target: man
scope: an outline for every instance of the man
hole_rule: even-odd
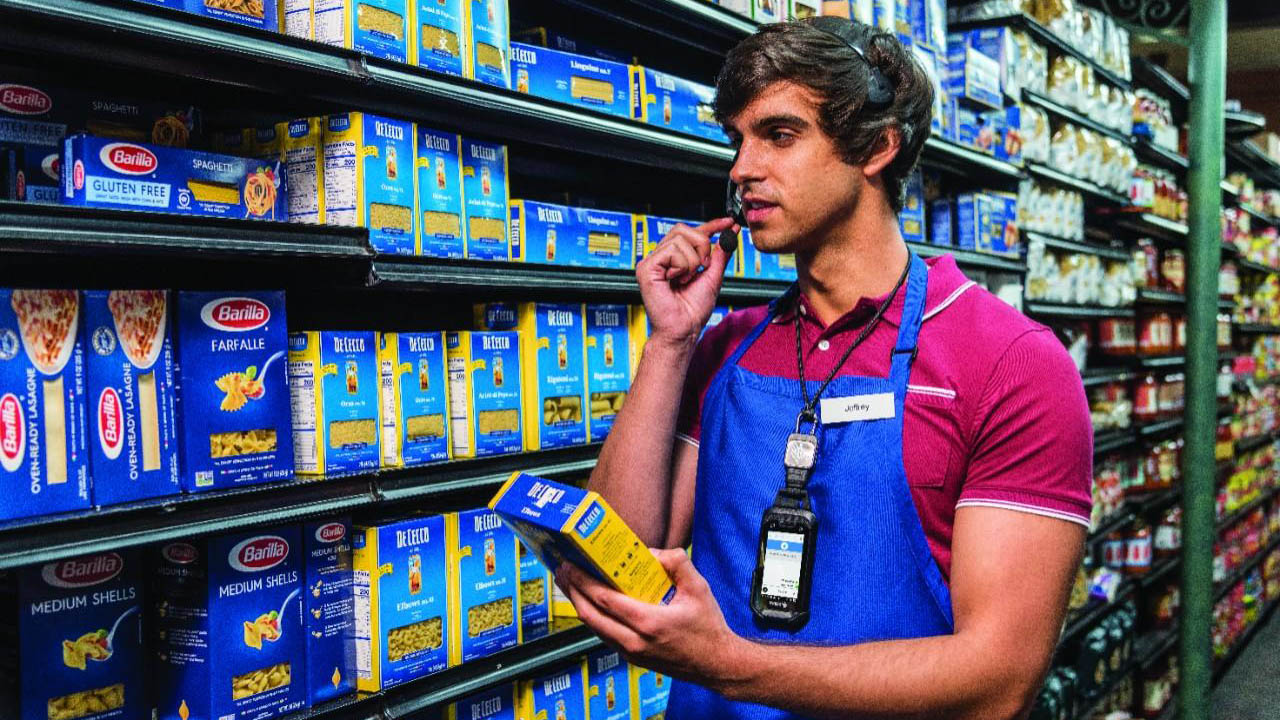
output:
[[[652,329],[626,405],[600,455],[591,483],[653,548],[672,578],[678,592],[667,606],[640,604],[566,565],[556,573],[585,623],[636,663],[675,676],[668,718],[920,717],[1011,718],[1025,715],[1048,667],[1089,522],[1093,438],[1079,374],[1053,334],[965,279],[949,256],[926,263],[909,252],[897,229],[902,187],[928,136],[932,90],[924,73],[895,38],[846,21],[823,18],[765,27],[732,50],[717,81],[716,112],[739,150],[730,178],[739,185],[754,243],[763,252],[796,254],[798,287],[769,307],[737,311],[699,340],[731,256],[708,238],[735,228],[731,217],[673,230],[636,272]],[[773,522],[789,508],[810,511],[817,524],[775,536]],[[808,469],[804,444],[816,440],[816,459]]]

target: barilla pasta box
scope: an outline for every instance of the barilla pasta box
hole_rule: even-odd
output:
[[[506,222],[508,212],[507,149],[504,145],[470,140],[463,138],[461,144],[466,243],[466,257],[474,259],[497,260],[511,260]]]
[[[179,386],[178,407],[182,461],[182,483],[184,491],[195,492],[290,479],[295,473],[289,387],[286,372],[287,341],[284,292],[280,291],[213,292],[180,291],[178,297],[176,332]]]
[[[512,260],[584,267],[630,269],[634,261],[634,237],[630,214],[594,210],[523,200],[511,200],[509,220]]]
[[[282,144],[284,184],[287,188],[287,219],[292,223],[324,224],[326,220],[324,186],[324,166],[323,141],[325,126],[325,117],[311,117],[296,119],[280,124],[277,131]]]
[[[632,709],[629,670],[630,665],[617,650],[598,650],[586,656],[587,673],[588,715],[593,720],[632,720]]]
[[[511,87],[508,63],[510,31],[509,25],[508,4],[506,0],[463,0],[466,10],[467,47],[469,51],[464,69],[465,76],[480,82],[505,88]]]
[[[356,680],[354,590],[351,523],[348,518],[336,518],[331,520],[307,523],[302,526],[302,539],[305,552],[305,569],[303,599],[303,624],[306,635],[306,683],[308,704],[312,706],[356,692]]]
[[[475,307],[477,326],[489,330],[517,330],[520,338],[524,375],[524,449],[530,452],[587,443],[585,413],[585,333],[582,305],[565,303],[491,303]]]
[[[587,720],[587,700],[586,695],[587,673],[585,663],[580,659],[558,669],[518,682],[521,704],[520,719],[525,720]]]
[[[280,32],[286,35],[311,40],[315,39],[313,0],[277,0],[277,13],[280,23]]]
[[[71,290],[0,289],[0,478],[6,491],[4,503],[0,503],[0,520],[44,515],[89,507],[89,454],[87,440],[85,360],[80,335],[82,308],[79,293]]]
[[[628,305],[588,304],[584,307],[586,340],[586,365],[588,404],[588,438],[590,442],[602,442],[607,436],[618,413],[624,404],[631,382],[630,318]]]
[[[450,332],[445,336],[449,377],[450,429],[454,459],[459,459],[520,452],[523,447],[521,412],[522,404],[522,364],[520,338],[516,332]]]
[[[443,714],[443,720],[517,720],[517,699],[516,684],[506,683],[490,690],[471,696],[448,706]]]
[[[404,63],[409,61],[409,3],[405,0],[314,0],[315,40],[329,45],[355,50],[372,57]]]
[[[517,540],[500,518],[486,507],[445,515],[449,548],[450,644],[449,648],[450,664],[455,665],[477,659],[515,646],[519,639],[518,612],[519,588],[516,556]]]
[[[285,221],[289,219],[288,212],[289,204],[286,166],[284,164],[284,139],[287,134],[287,126],[283,122],[264,127],[252,128],[251,135],[250,154],[266,166],[278,169],[276,176],[278,191],[275,196],[274,219]]]
[[[269,0],[185,0],[184,8],[187,12],[258,28],[272,32],[279,32],[279,21],[277,16],[278,4]]]
[[[353,112],[329,115],[324,137],[324,186],[327,225],[368,227],[370,246],[379,253],[409,255],[416,253],[414,177],[413,173],[415,136],[413,123],[361,113]]]
[[[0,68],[0,148],[11,166],[6,199],[53,204],[61,202],[61,171],[63,138],[75,127],[75,110],[80,101],[76,93],[58,86],[47,79],[22,70]]]
[[[419,255],[446,258],[462,258],[466,256],[466,245],[463,230],[463,199],[461,165],[461,140],[458,135],[418,127],[416,164],[419,222]]]
[[[122,720],[144,716],[148,712],[147,663],[142,627],[143,589],[143,568],[136,550],[82,556],[24,568],[14,573],[18,607],[15,619],[18,640],[5,651],[17,654],[17,667],[6,663],[8,672],[17,672],[18,706],[9,708],[21,720]]]
[[[75,135],[65,141],[63,157],[63,203],[76,206],[169,212],[189,215],[247,219],[281,220],[278,201],[281,193],[280,163],[123,141],[109,140],[86,135]]]
[[[448,373],[444,333],[439,332],[379,333],[379,370],[381,379],[382,467],[393,468],[450,460]]]
[[[303,580],[305,553],[299,526],[287,526],[236,533],[202,541],[175,541],[156,547],[151,565],[154,588],[149,596],[155,633],[155,660],[149,666],[155,675],[154,714],[156,720],[257,720],[291,714],[307,707],[306,659],[306,634],[303,619]]]
[[[517,472],[512,475],[488,504],[504,520],[528,547],[535,551],[553,573],[562,561],[571,562],[610,586],[636,599],[653,604],[666,603],[674,596],[675,590],[664,568],[634,533],[597,493]]]
[[[550,633],[551,609],[550,605],[552,580],[549,572],[535,553],[529,550],[523,543],[517,542],[517,555],[520,611],[519,642],[523,643],[546,636]]]
[[[470,0],[413,0],[413,13],[410,36],[414,39],[411,62],[430,70],[456,76],[463,76],[465,60],[470,49],[467,43],[466,21],[464,4]]]
[[[631,355],[631,373],[634,378],[646,343],[650,333],[650,329],[646,311],[643,305],[632,305],[630,309],[629,335]]]
[[[515,89],[520,92],[621,117],[631,117],[631,90],[629,86],[629,67],[624,64],[533,45],[511,43],[511,68]]]
[[[671,679],[662,674],[631,664],[630,668],[632,701],[634,705],[633,716],[636,720],[651,720],[664,717],[671,689]]]
[[[654,126],[662,127],[681,133],[727,144],[728,138],[714,114],[713,103],[715,95],[714,88],[641,66],[630,66],[632,117]]]
[[[90,422],[90,464],[94,505],[106,505],[180,493],[174,350],[172,344],[170,300],[167,290],[92,290],[83,292],[88,402]]]
[[[296,475],[332,476],[376,469],[380,464],[380,376],[375,333],[369,331],[306,331],[289,334],[288,381],[292,403],[293,443]]]
[[[354,590],[356,609],[357,685],[360,692],[376,692],[446,668],[449,664],[449,632],[447,594],[447,546],[444,515],[395,520],[378,525],[356,526],[353,540]]]

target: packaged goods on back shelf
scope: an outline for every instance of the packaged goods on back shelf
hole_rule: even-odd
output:
[[[415,163],[415,129],[413,123],[362,113],[353,112],[329,115],[324,137],[324,179],[326,222],[331,225],[368,227],[371,248],[380,253],[410,255],[416,254],[416,221],[413,167]]]
[[[286,377],[287,340],[284,293],[277,291],[205,292],[179,291],[176,330],[180,390],[178,402],[183,491],[196,492],[291,478],[295,471],[289,390]]]
[[[630,214],[571,207],[527,200],[510,200],[509,210],[511,259],[515,261],[604,268],[630,269],[635,261],[635,241]]]
[[[1117,24],[1113,18],[1097,10],[1067,3],[1025,3],[1018,0],[980,0],[976,2],[950,6],[948,10],[948,22],[955,24],[1002,18],[1012,14],[1025,14],[1043,25],[1066,44],[1076,48],[1125,80],[1131,77],[1129,32]]]
[[[524,444],[521,413],[523,399],[521,390],[523,373],[521,343],[517,332],[478,332],[448,332],[446,337],[449,378],[450,435],[452,442],[453,458],[458,459],[519,452]]]
[[[322,117],[312,117],[293,120],[279,125],[278,130],[281,138],[284,185],[287,189],[287,217],[290,222],[297,223],[322,224],[326,222],[324,180],[324,155],[323,148],[326,119]]]
[[[408,62],[410,58],[409,26],[410,4],[408,0],[314,0],[314,39],[325,44],[351,49],[378,58],[400,62]]]
[[[1027,256],[1028,269],[1026,291],[1027,299],[1072,304],[1100,305],[1110,307],[1130,307],[1136,300],[1136,290],[1129,262],[1101,258],[1093,254],[1064,252],[1048,249],[1038,238],[1029,241]]]
[[[288,212],[290,204],[288,197],[287,168],[284,162],[284,148],[288,130],[285,122],[264,127],[248,129],[245,133],[249,141],[249,156],[262,162],[264,167],[275,168],[274,180],[276,181],[277,191],[274,196],[274,208],[272,217],[282,220],[289,220]]]
[[[520,718],[546,718],[550,720],[584,720],[587,716],[587,674],[585,664],[579,659],[554,670],[517,682],[521,705]]]
[[[670,693],[671,687],[671,680],[660,673],[632,664],[630,668],[633,701],[638,712],[638,717],[645,718],[652,718],[660,715],[665,711]]]
[[[929,211],[927,225],[929,243],[937,245],[950,246],[955,244],[954,222],[955,206],[954,198],[942,197],[929,203],[928,210]]]
[[[515,683],[507,683],[461,700],[448,706],[445,711],[443,720],[518,720],[518,695]]]
[[[506,88],[512,87],[508,63],[510,50],[509,45],[510,35],[507,0],[464,0],[467,16],[466,23],[468,56],[464,69],[466,77],[488,84]]]
[[[449,382],[444,334],[437,332],[424,333],[380,333],[378,338],[381,381],[382,467],[400,467],[449,460],[451,451],[449,428]]]
[[[1022,141],[1022,153],[1024,161],[1046,164],[1050,161],[1050,151],[1051,127],[1048,115],[1040,109],[1024,104],[1019,107],[1019,129]]]
[[[633,63],[633,58],[621,53],[585,41],[575,36],[571,36],[552,28],[544,27],[535,27],[522,30],[514,35],[513,39],[527,44],[545,47],[564,52],[606,60],[616,63],[629,64]]]
[[[354,577],[352,549],[352,527],[348,518],[341,517],[330,520],[307,523],[302,528],[305,557],[305,575],[303,599],[304,627],[306,634],[306,681],[308,704],[314,705],[356,692],[355,610],[353,589]]]
[[[185,0],[184,9],[188,12],[274,32],[280,32],[280,25],[277,15],[277,3],[272,0]]]
[[[713,106],[715,88],[640,66],[632,66],[630,70],[631,78],[631,89],[632,117],[652,125],[664,127],[686,134],[724,143],[729,140],[715,116]]]
[[[431,257],[462,258],[466,256],[466,244],[463,232],[463,204],[461,158],[461,138],[456,134],[440,132],[418,127],[416,168],[417,180],[417,208],[420,215],[418,223],[419,233],[418,254]]]
[[[1130,205],[1150,212],[1157,216],[1178,222],[1186,222],[1188,211],[1188,193],[1178,186],[1175,176],[1169,171],[1139,163],[1131,176],[1128,192]]]
[[[466,4],[469,0],[410,0],[413,10],[410,21],[410,62],[431,70],[457,76],[464,75],[465,60],[470,54],[470,37],[467,31]]]
[[[306,331],[289,334],[288,379],[292,405],[295,470],[298,475],[323,476],[371,470],[380,466],[379,419],[381,381],[375,334],[371,332],[331,331]]]
[[[1021,116],[1021,108],[1016,105],[1001,109],[981,111],[962,105],[957,105],[955,109],[956,135],[957,142],[972,147],[1006,162],[1022,163]]]
[[[299,527],[291,526],[227,535],[207,540],[170,542],[154,549],[154,589],[150,596],[156,628],[158,662],[153,663],[156,716],[159,720],[212,720],[216,718],[272,718],[304,709],[307,705],[306,646],[302,616],[303,573],[306,558]]]
[[[461,141],[463,189],[466,241],[466,257],[475,259],[498,260],[511,260],[511,251],[507,229],[508,201],[507,147],[502,145],[464,139]]]
[[[1138,88],[1133,92],[1132,113],[1132,132],[1134,136],[1147,138],[1157,145],[1171,151],[1178,152],[1178,129],[1174,123],[1171,103],[1166,99],[1145,88]]]
[[[988,191],[960,194],[956,200],[956,238],[958,247],[992,253],[1015,255],[1019,252],[1020,238],[1017,227],[1017,197],[1011,194]]]
[[[357,608],[355,632],[358,689],[362,692],[376,692],[446,668],[449,664],[450,627],[447,582],[448,573],[446,523],[443,515],[388,521],[374,525],[356,525],[353,539],[354,595]]]
[[[630,720],[633,716],[632,694],[630,690],[630,664],[615,650],[608,649],[597,651],[586,656],[587,678],[588,716],[596,720]]]
[[[904,202],[899,214],[900,231],[903,239],[908,242],[924,242],[926,235],[924,190],[920,171],[917,169],[909,175],[904,187]]]
[[[278,0],[277,9],[281,33],[293,37],[297,37],[310,40],[315,40],[315,17],[313,11],[313,0]]]
[[[1063,121],[1058,125],[1051,138],[1050,153],[1050,164],[1053,168],[1070,176],[1088,181],[1115,192],[1124,194],[1128,191],[1131,175],[1136,164],[1136,157],[1132,148],[1115,139]]]
[[[946,57],[939,59],[938,52],[930,48],[917,44],[912,47],[912,51],[916,59],[924,70],[934,90],[930,129],[932,133],[946,137],[944,130],[948,114],[949,96],[947,90],[947,75]]]
[[[629,326],[630,327],[629,307],[625,305],[608,305],[586,304],[585,309],[587,398],[589,403],[588,422],[588,441],[603,442],[611,429],[614,421],[626,398],[631,382]]]
[[[1078,112],[1128,137],[1133,127],[1133,113],[1134,97],[1131,92],[1124,91],[1098,79],[1092,67],[1071,56],[1063,55],[1055,58],[1050,67],[1047,87],[1045,93],[1050,99]]]
[[[950,96],[993,109],[1001,109],[1004,105],[999,62],[982,47],[982,34],[988,30],[975,30],[967,32],[950,34],[947,39],[947,60],[948,68],[947,91]]]
[[[553,582],[549,571],[539,558],[521,542],[517,541],[517,556],[519,591],[519,642],[524,643],[546,636],[550,633],[551,611],[551,589]]]
[[[89,507],[90,500],[84,352],[81,335],[81,299],[75,290],[0,289],[0,479],[11,492],[0,506],[0,519],[29,517]]]
[[[511,43],[511,70],[517,91],[568,104],[580,106],[621,117],[631,117],[631,90],[629,84],[629,67],[624,64],[532,45]]]
[[[92,408],[92,438],[89,442],[93,504],[106,505],[180,493],[174,354],[169,293],[161,290],[90,290],[83,293],[88,408]]]
[[[740,231],[739,248],[731,262],[737,266],[738,274],[742,277],[757,279],[791,281],[796,277],[794,254],[766,253],[758,249],[748,229],[744,228]]]
[[[517,540],[497,515],[485,507],[445,515],[449,567],[448,588],[450,608],[449,655],[451,666],[467,662],[516,646],[519,638],[520,594],[516,556]]]

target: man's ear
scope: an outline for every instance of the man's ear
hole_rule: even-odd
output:
[[[895,127],[891,127],[884,130],[876,150],[862,166],[862,173],[869,178],[882,172],[893,160],[899,151],[901,144],[901,135],[899,129]]]

